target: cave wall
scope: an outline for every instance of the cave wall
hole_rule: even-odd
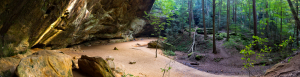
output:
[[[140,33],[143,29],[144,25],[146,25],[146,20],[142,17],[145,15],[143,11],[149,12],[155,0],[0,0],[0,28],[5,28],[9,27],[4,37],[2,37],[5,41],[13,46],[17,50],[21,48],[29,48],[35,45],[42,44],[46,45],[50,45],[54,48],[61,48],[70,45],[78,44],[84,41],[89,40],[93,38],[105,39],[118,38],[123,38],[125,42],[133,39],[133,35]]]

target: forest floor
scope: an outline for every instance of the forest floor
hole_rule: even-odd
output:
[[[151,41],[156,40],[155,38],[143,38],[143,40],[132,41],[128,42],[99,45],[94,45],[87,47],[82,47],[80,48],[84,51],[82,52],[75,52],[70,49],[66,48],[67,49],[62,49],[60,50],[67,54],[76,57],[80,57],[80,55],[97,56],[99,56],[105,58],[108,56],[110,56],[114,57],[114,61],[116,66],[122,69],[124,69],[126,74],[132,74],[136,76],[143,77],[162,77],[163,73],[161,69],[166,67],[166,65],[170,63],[171,70],[165,74],[166,76],[173,77],[227,77],[225,76],[232,77],[241,77],[246,76],[241,74],[239,75],[227,75],[219,74],[217,75],[212,72],[208,73],[207,71],[201,71],[194,68],[190,67],[178,62],[171,59],[166,56],[163,56],[162,52],[159,48],[158,52],[159,54],[157,58],[155,58],[155,49],[151,48],[147,48],[147,44]],[[73,72],[74,76],[75,77],[86,77],[82,72],[74,70]],[[130,61],[136,61],[136,64],[129,64]],[[213,67],[221,67],[217,65],[216,66],[209,65],[208,68]],[[117,50],[113,50],[115,46],[119,49]],[[135,45],[139,44],[142,46],[137,46]],[[175,52],[180,55],[180,52]],[[203,67],[203,65],[202,65],[198,67]],[[219,69],[217,68],[211,68],[214,69]],[[210,63],[205,63],[206,65]],[[229,67],[224,67],[227,68]]]
[[[213,55],[212,50],[213,52],[212,48],[210,48],[204,49],[204,48],[200,46],[204,44],[199,44],[200,40],[204,40],[204,35],[198,34],[198,40],[195,41],[199,43],[197,44],[196,45],[196,50],[194,51],[194,55],[201,55],[205,57],[200,60],[196,60],[194,56],[190,57],[188,57],[188,53],[181,51],[175,51],[176,55],[177,56],[172,56],[176,61],[191,67],[199,70],[204,71],[215,74],[235,75],[247,75],[250,73],[245,69],[243,69],[243,63],[245,63],[245,61],[240,59],[244,56],[243,55],[239,53],[239,51],[234,48],[225,48],[224,44],[225,38],[222,40],[216,40],[216,49],[218,53]],[[254,75],[261,75],[265,73],[266,69],[270,68],[272,66],[268,66],[256,65],[258,66],[250,67],[251,74]],[[208,39],[212,38],[212,36],[210,35],[208,35]],[[255,56],[254,56],[250,58],[254,60],[255,58]],[[190,63],[195,63],[198,65],[194,65]]]

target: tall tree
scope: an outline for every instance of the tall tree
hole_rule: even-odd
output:
[[[220,0],[219,7],[220,5],[219,10],[219,17],[217,30],[218,31],[220,26],[221,18],[221,13],[222,9],[221,11],[222,7],[222,0]]]
[[[253,23],[254,31],[254,36],[257,36],[257,20],[256,7],[256,1],[255,0],[251,0],[253,1],[253,13],[254,25]],[[258,47],[256,44],[254,48],[256,50],[258,50]],[[257,44],[257,42],[255,43]]]
[[[298,29],[296,29],[296,44],[297,44],[297,46],[299,46],[299,37],[298,36],[299,36],[299,32]],[[296,11],[297,11],[297,18],[299,13],[299,9],[298,8],[299,6],[298,5],[300,4],[298,2],[299,2],[299,0],[296,0]],[[298,25],[298,24],[297,24]],[[297,27],[296,27],[297,28]]]
[[[297,14],[296,13],[296,12],[291,1],[292,0],[287,0],[289,4],[291,11],[296,22],[297,28],[298,29],[300,29],[300,22]]]
[[[215,0],[213,0],[213,53],[216,54],[217,53],[216,49],[215,36]]]
[[[237,30],[237,20],[236,22],[237,17],[236,12],[237,14],[237,1],[235,1],[234,4],[235,4],[234,9],[234,16],[235,28],[235,33],[238,33],[236,32]]]
[[[257,20],[256,7],[256,0],[252,0],[253,2],[253,13],[254,25],[253,23],[254,29],[254,36],[257,36]]]
[[[230,17],[230,0],[227,0],[227,39],[225,40],[229,41],[229,31]]]
[[[189,31],[189,36],[191,36],[191,31],[192,33],[191,28],[192,16],[192,12],[191,14],[192,10],[191,12],[192,9],[191,4],[192,6],[192,0],[191,0],[188,2],[189,8],[189,29],[190,33]]]
[[[282,0],[280,0],[281,8],[281,12],[280,10],[281,14],[281,16],[280,23],[281,21],[280,26],[281,24],[280,30],[281,28],[280,33],[280,43],[282,40],[282,29],[283,19],[282,15],[283,17],[283,13],[282,9],[283,11],[282,6]]]
[[[203,21],[204,33],[204,37],[206,40],[207,36],[206,29],[205,21],[205,17],[204,4],[204,0],[202,0],[202,9],[203,17]]]
[[[236,16],[237,10],[237,1],[235,1],[235,5],[234,9],[235,7],[234,11],[235,9],[234,15],[234,19],[236,25],[237,14]]]
[[[266,31],[266,36],[268,39],[269,26],[269,21],[267,20],[269,20],[268,7],[268,0],[266,0],[266,20],[267,18],[266,23],[266,27],[267,33]]]

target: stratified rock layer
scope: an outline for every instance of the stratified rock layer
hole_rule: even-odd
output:
[[[44,50],[34,53],[34,54],[22,59],[19,64],[17,68],[17,73],[16,71],[17,76],[22,77],[60,77],[71,77],[73,76],[72,71],[72,65],[71,56],[62,53],[62,52],[54,50]]]
[[[4,29],[7,28],[8,30],[5,34],[5,41],[12,43],[17,51],[21,51],[25,47],[31,47],[41,45],[47,45],[53,48],[61,48],[70,45],[78,44],[84,41],[96,39],[124,39],[121,41],[128,41],[133,39],[133,35],[141,32],[146,22],[143,18],[145,11],[149,12],[155,0],[0,0],[0,29]]]

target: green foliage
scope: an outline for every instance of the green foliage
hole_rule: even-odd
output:
[[[191,45],[192,41],[193,40],[188,40],[190,41],[181,41],[181,45],[180,43],[176,48],[176,50],[181,51],[187,51],[188,50],[190,45]]]
[[[167,69],[159,68],[163,71],[160,72],[169,72],[167,71],[171,70],[172,67],[168,67]]]
[[[170,56],[175,56],[176,55],[174,51],[168,50],[163,51],[164,54]]]
[[[288,64],[290,61],[293,57],[290,57],[288,60]]]
[[[200,60],[205,57],[201,55],[196,55],[195,59],[198,60]]]
[[[207,44],[206,42],[206,46],[205,49],[209,49],[213,48],[213,44],[211,40],[209,40]]]
[[[219,37],[222,38],[226,38],[227,37],[227,33],[223,33],[223,32],[219,34]]]
[[[288,39],[284,41],[281,41],[283,42],[278,45],[275,44],[276,50],[277,48],[280,52],[280,56],[284,58],[288,56],[290,54],[286,51],[289,51],[289,48],[285,48],[287,47],[289,43],[293,43],[295,38],[294,38],[290,36],[289,39]]]
[[[272,50],[272,48],[265,45],[264,44],[269,41],[268,40],[267,38],[261,38],[257,36],[253,36],[253,37],[255,40],[256,41],[251,41],[253,42],[248,45],[244,47],[247,47],[239,52],[245,56],[242,58],[241,59],[246,61],[247,62],[242,64],[244,64],[244,68],[249,69],[249,67],[254,67],[253,63],[257,62],[256,61],[251,59],[250,57],[255,54],[257,55],[256,58],[259,59],[263,59],[262,57],[265,55],[262,53],[270,53]],[[291,36],[290,38],[284,41],[283,43],[279,44],[279,47],[283,49],[290,43],[288,42],[293,42],[293,38]],[[256,52],[251,49],[253,46],[257,46],[256,45],[260,46],[264,46],[258,51],[260,52]]]
[[[188,54],[188,57],[191,57],[193,53],[194,52],[192,52]]]
[[[217,36],[216,39],[218,40],[222,40],[224,39],[220,36]]]
[[[231,38],[227,41],[223,41],[226,43],[222,44],[226,47],[225,48],[231,49],[239,45],[235,42],[235,40]]]
[[[261,38],[257,36],[253,36],[253,37],[255,40],[256,41],[252,41],[252,43],[244,47],[247,47],[239,52],[245,56],[242,58],[241,59],[246,61],[246,63],[243,63],[244,67],[244,68],[249,69],[249,67],[254,67],[254,63],[257,61],[251,59],[250,57],[255,54],[257,54],[256,58],[262,59],[262,55],[263,56],[265,55],[260,53],[270,53],[272,51],[271,47],[267,47],[267,46],[263,44],[266,42],[268,42],[267,38]],[[251,49],[253,46],[258,45],[256,44],[264,45],[264,48],[261,49],[259,53],[257,53]]]

